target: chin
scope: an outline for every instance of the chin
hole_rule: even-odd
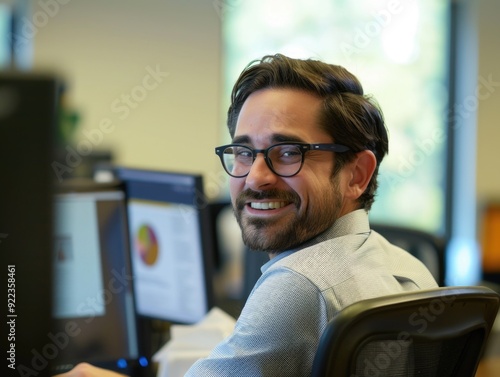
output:
[[[294,236],[289,234],[284,234],[278,230],[271,226],[257,227],[248,224],[242,233],[244,244],[252,250],[263,251],[271,253],[279,253],[288,250],[296,244],[296,240]]]

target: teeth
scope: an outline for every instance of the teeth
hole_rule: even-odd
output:
[[[251,202],[250,204],[251,208],[265,210],[272,209],[276,209],[284,207],[287,204],[284,202]]]

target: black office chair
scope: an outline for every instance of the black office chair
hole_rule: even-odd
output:
[[[404,249],[424,263],[436,280],[439,286],[445,286],[445,250],[446,244],[444,239],[428,232],[401,226],[383,224],[372,222],[371,228],[382,235],[392,243]]]
[[[361,301],[346,307],[330,322],[321,338],[313,364],[312,377],[324,377],[328,376],[343,377],[363,376],[420,377],[472,377],[475,373],[500,305],[500,295],[485,287],[442,287],[436,289],[393,295]]]

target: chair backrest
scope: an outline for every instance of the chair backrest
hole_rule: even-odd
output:
[[[341,311],[331,320],[321,338],[313,364],[312,377],[334,376],[338,377],[385,376],[398,377],[402,376],[437,377],[472,377],[475,373],[500,305],[500,295],[485,287],[441,287],[436,289],[410,292],[365,300],[352,304]]]
[[[395,225],[391,225],[376,223],[371,223],[371,228],[382,235],[390,242],[404,249],[424,263],[436,280],[439,286],[445,286],[445,250],[446,244],[444,239],[427,232],[415,229]]]

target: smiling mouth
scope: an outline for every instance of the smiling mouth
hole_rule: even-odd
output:
[[[278,201],[276,202],[250,202],[249,204],[251,208],[256,209],[263,210],[267,210],[278,209],[286,206],[289,203],[282,201]]]
[[[271,189],[262,191],[255,191],[250,189],[246,189],[237,196],[235,202],[235,209],[238,211],[243,211],[245,207],[254,210],[254,214],[259,213],[255,211],[268,211],[277,210],[293,205],[298,209],[300,206],[301,199],[295,192],[275,189]]]

